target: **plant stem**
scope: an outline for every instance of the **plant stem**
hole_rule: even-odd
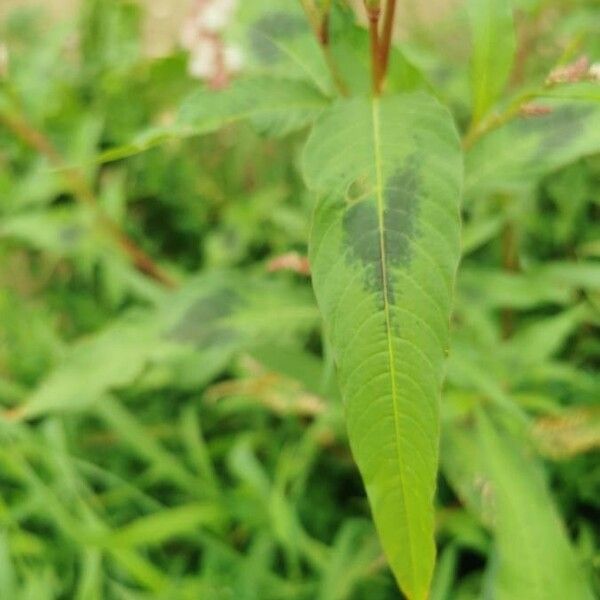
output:
[[[371,46],[372,83],[373,94],[378,97],[381,92],[382,78],[382,69],[379,32],[379,22],[381,14],[381,10],[379,2],[369,2],[369,0],[365,0],[365,5],[367,12],[369,27],[369,31]]]
[[[520,111],[524,104],[537,97],[542,95],[543,91],[534,91],[532,92],[526,92],[518,96],[502,113],[492,115],[484,119],[474,126],[469,129],[463,139],[463,148],[466,150],[470,149],[480,138],[491,131],[500,127],[519,115]]]
[[[102,211],[93,192],[82,173],[77,169],[68,165],[51,141],[42,133],[29,124],[22,116],[6,111],[0,111],[0,123],[27,145],[47,157],[51,164],[61,172],[67,184],[75,198],[92,209],[101,227],[117,244],[138,270],[166,286],[171,288],[176,286],[175,280],[167,273],[141,248],[122,231],[117,223]]]
[[[330,3],[326,4],[321,13],[315,6],[312,0],[300,0],[302,6],[320,47],[322,51],[325,62],[330,72],[331,77],[339,93],[343,96],[349,96],[349,91],[338,69],[331,51],[329,31],[329,21]]]
[[[393,34],[394,19],[395,15],[397,2],[394,0],[387,0],[387,2],[384,17],[380,48],[381,76],[384,77],[387,72]],[[380,87],[384,84],[381,81]]]
[[[543,97],[545,92],[551,86],[547,83],[537,89],[525,91],[520,94],[513,100],[509,104],[501,114],[493,114],[483,119],[478,123],[472,122],[467,132],[463,138],[463,148],[466,150],[470,149],[481,137],[503,125],[519,115],[524,105],[533,100]],[[561,64],[563,60],[562,57],[553,68],[555,68]]]

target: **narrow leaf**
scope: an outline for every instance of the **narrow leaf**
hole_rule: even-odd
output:
[[[425,94],[407,94],[372,100],[358,99],[339,102],[317,123],[304,153],[304,173],[309,186],[319,194],[309,248],[314,288],[337,365],[352,449],[363,477],[382,544],[400,585],[411,600],[427,599],[435,558],[433,531],[433,504],[438,456],[439,400],[445,350],[448,346],[448,326],[454,278],[459,256],[459,204],[461,173],[461,156],[457,135],[447,112]]]
[[[469,0],[467,7],[472,35],[471,81],[473,101],[473,122],[477,123],[495,102],[503,91],[511,71],[516,45],[512,9],[510,0]]]
[[[519,449],[518,439],[505,432],[500,431],[482,411],[478,416],[479,445],[489,482],[489,487],[494,514],[494,527],[498,558],[493,574],[495,581],[493,587],[496,600],[546,600],[550,598],[575,598],[583,600],[591,600],[593,596],[580,569],[563,525],[554,505],[538,464]]]
[[[158,545],[177,537],[193,536],[199,526],[215,526],[223,521],[223,512],[215,504],[189,504],[159,511],[157,513],[141,517],[123,527],[112,532],[107,536],[106,545],[121,547],[119,546],[131,547],[149,545]]]
[[[179,109],[179,113],[174,123],[167,126],[150,128],[142,132],[129,143],[106,151],[98,158],[102,162],[107,162],[134,155],[169,141],[210,133],[224,126],[243,120],[251,120],[260,131],[274,135],[283,135],[305,126],[315,120],[327,104],[327,99],[306,82],[264,76],[239,80],[224,90],[217,92],[207,89],[198,90],[185,98]]]

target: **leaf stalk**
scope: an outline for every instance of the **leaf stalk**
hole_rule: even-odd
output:
[[[392,42],[394,21],[395,17],[397,2],[396,0],[388,0],[385,11],[381,39],[380,49],[381,55],[380,59],[381,63],[381,68],[384,74],[386,73],[388,68],[390,51]]]
[[[348,88],[339,71],[331,50],[330,39],[330,17],[331,1],[325,2],[320,11],[315,5],[313,0],[300,0],[302,6],[320,47],[326,64],[330,72],[331,78],[339,93],[343,96],[349,96]]]
[[[381,0],[364,0],[369,26],[369,32],[371,43],[371,55],[373,90],[373,94],[377,96],[381,95],[388,69],[397,3],[397,0],[387,0],[385,6],[385,10],[382,10],[382,4]]]
[[[371,54],[372,82],[372,88],[374,96],[379,96],[381,92],[382,79],[381,66],[380,35],[379,37],[379,23],[381,15],[381,8],[379,2],[376,3],[365,0],[365,6],[367,11],[367,15],[369,27],[369,31]]]

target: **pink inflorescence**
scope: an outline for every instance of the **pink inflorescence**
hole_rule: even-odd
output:
[[[181,31],[181,45],[190,52],[188,69],[191,76],[208,82],[212,88],[221,88],[227,85],[232,75],[241,69],[243,62],[243,56],[241,50],[236,46],[226,43],[223,38],[222,33],[233,17],[238,0],[194,0]]]

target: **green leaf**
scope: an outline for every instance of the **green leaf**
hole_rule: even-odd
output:
[[[438,454],[439,399],[445,353],[448,346],[448,326],[454,279],[459,257],[459,203],[462,167],[458,138],[448,113],[426,94],[406,94],[370,100],[360,98],[337,103],[315,126],[304,153],[304,173],[309,186],[318,193],[310,246],[314,288],[337,365],[352,450],[363,477],[382,544],[399,584],[411,600],[427,598],[434,564],[433,507]]]
[[[484,477],[485,471],[482,460],[482,456],[479,450],[473,416],[473,405],[478,401],[479,397],[469,402],[467,406],[460,406],[460,396],[455,393],[445,393],[443,404],[443,416],[441,442],[441,469],[445,477],[462,504],[485,526],[490,527],[493,522],[493,515],[491,502],[489,481]]]
[[[478,431],[479,447],[488,478],[487,484],[494,512],[494,528],[498,557],[498,561],[492,574],[493,580],[494,598],[498,600],[540,600],[570,598],[591,600],[593,596],[581,571],[561,520],[537,462],[520,449],[518,439],[504,431],[499,431],[486,414],[481,411],[478,415]]]
[[[243,46],[248,62],[246,69],[251,73],[290,77],[303,80],[313,85],[326,95],[334,95],[336,92],[331,71],[321,47],[299,2],[275,3],[271,0],[255,0],[241,5],[230,34],[235,42]],[[344,3],[333,2],[330,7],[329,22],[329,48],[337,76],[350,93],[369,93],[371,84],[371,72],[368,30],[357,19],[356,11]],[[423,86],[423,80],[417,69],[412,65],[398,48],[394,47],[391,51],[390,70],[388,81],[388,89],[396,91],[412,89]]]
[[[473,101],[473,114],[472,119],[474,123],[478,123],[501,94],[507,82],[512,67],[516,46],[516,41],[511,4],[510,0],[469,0],[467,8],[472,35],[471,81]]]
[[[587,101],[571,101],[548,99],[542,103],[552,111],[542,116],[517,119],[481,138],[468,152],[466,158],[466,195],[473,197],[486,193],[509,191],[528,185],[533,185],[544,175],[580,158],[600,151],[600,103]]]
[[[330,20],[330,43],[332,56],[340,76],[352,95],[369,94],[371,89],[372,83],[370,52],[370,38],[367,28],[358,22],[355,11],[349,7],[334,6]],[[406,92],[427,88],[424,78],[417,68],[410,62],[401,49],[394,45],[390,50],[389,71],[387,75],[386,92]]]
[[[246,71],[253,74],[292,78],[309,82],[326,94],[333,92],[332,82],[321,50],[307,18],[299,2],[283,2],[275,3],[271,0],[256,0],[241,3],[234,22],[228,32],[228,37],[235,43],[243,48],[246,59]]]
[[[15,412],[20,418],[28,418],[64,410],[79,410],[87,408],[107,392],[130,386],[152,367],[164,376],[157,383],[196,387],[205,384],[227,365],[236,352],[276,340],[283,341],[295,332],[308,330],[316,324],[317,312],[313,299],[301,289],[258,278],[245,277],[239,272],[208,274],[192,279],[180,290],[166,295],[154,310],[129,312],[109,327],[72,345],[63,360]]]
[[[449,544],[442,554],[439,561],[432,589],[431,600],[449,600],[452,596],[452,589],[456,576],[458,561],[458,547],[454,544]]]
[[[347,600],[353,597],[357,585],[366,575],[380,552],[371,524],[361,521],[347,520],[340,529],[333,543],[328,565],[324,570],[320,584],[317,600]]]
[[[182,101],[178,116],[173,124],[162,127],[154,127],[142,132],[129,143],[106,151],[98,158],[102,162],[112,161],[139,153],[169,141],[211,133],[227,125],[244,120],[251,120],[259,131],[272,135],[284,135],[303,127],[313,122],[327,105],[327,99],[313,87],[305,82],[288,79],[263,76],[238,80],[225,90],[217,91],[201,89],[193,93]]]
[[[560,98],[566,100],[584,100],[600,102],[600,86],[597,81],[584,81],[582,82],[561,84],[550,88],[545,88],[540,95],[540,98],[548,97],[555,98]]]
[[[98,241],[95,236],[92,225],[92,216],[89,211],[82,210],[78,207],[60,207],[55,209],[23,211],[5,219],[0,227],[0,236],[15,239],[34,248],[62,255],[93,254]]]
[[[564,346],[568,338],[573,335],[580,326],[587,321],[590,316],[590,312],[585,304],[580,304],[568,310],[563,311],[556,315],[539,319],[531,324],[522,326],[518,332],[499,351],[506,355],[507,363],[519,365],[513,371],[516,380],[520,371],[526,372],[538,365],[548,360]]]
[[[498,269],[465,266],[461,270],[459,277],[458,295],[464,305],[465,310],[469,310],[469,304],[476,302],[478,307],[489,308],[509,307],[519,309],[527,309],[546,304],[556,304],[567,305],[577,299],[575,286],[559,282],[551,276],[547,268],[534,265],[522,273],[509,272]]]
[[[260,131],[273,136],[284,135],[312,123],[327,105],[327,99],[313,87],[306,83],[283,78],[258,77],[251,79],[239,80],[222,92],[203,90],[194,93],[182,102],[178,119],[178,123],[185,127],[190,127],[199,134],[213,131],[227,124],[244,119],[250,119]]]
[[[110,533],[105,541],[106,545],[131,547],[149,545],[158,545],[175,538],[193,535],[199,526],[218,526],[224,519],[223,510],[215,504],[210,503],[198,504],[193,504],[178,506],[174,508],[164,509],[152,514],[138,518],[132,522]]]

